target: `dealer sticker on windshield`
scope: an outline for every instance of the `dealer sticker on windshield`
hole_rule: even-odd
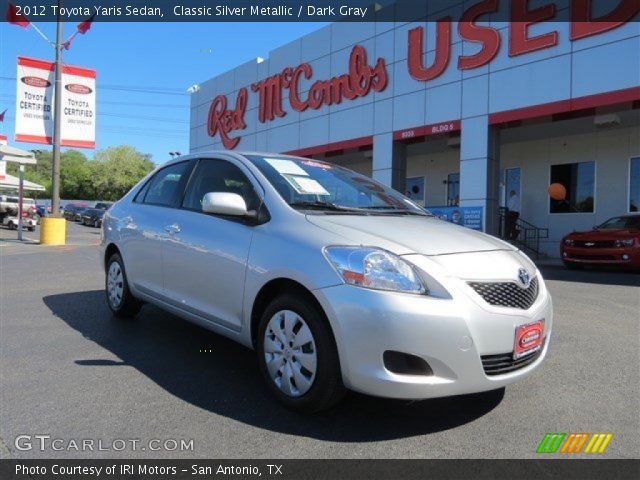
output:
[[[517,327],[515,333],[515,339],[513,355],[514,360],[530,354],[540,349],[541,349],[544,336],[544,319],[538,321]]]
[[[298,193],[304,195],[310,194],[321,195],[331,195],[318,181],[309,177],[305,177],[301,176],[284,174],[283,176],[287,181],[295,190]]]

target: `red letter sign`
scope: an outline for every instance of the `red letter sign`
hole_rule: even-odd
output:
[[[448,65],[450,56],[451,34],[451,21],[450,17],[446,17],[437,21],[436,47],[435,59],[433,65],[427,68],[424,67],[422,59],[423,53],[423,37],[424,31],[423,27],[417,27],[409,31],[408,36],[408,66],[410,75],[416,80],[427,81],[435,78],[442,74]]]
[[[549,4],[534,10],[528,10],[528,0],[511,0],[511,20],[509,26],[509,56],[511,57],[538,50],[552,47],[558,44],[558,33],[554,31],[536,37],[528,38],[528,28],[531,24],[551,19],[555,16],[556,12],[555,4]]]
[[[223,95],[219,95],[213,100],[209,110],[207,127],[208,135],[212,137],[219,133],[221,141],[224,147],[228,149],[234,149],[240,140],[240,137],[230,139],[228,135],[231,131],[245,129],[244,115],[247,103],[247,90],[243,88],[238,91],[235,110],[227,110],[227,98]]]
[[[498,7],[498,0],[485,0],[467,9],[462,16],[458,26],[458,31],[461,39],[484,44],[483,47],[479,52],[474,55],[468,56],[460,56],[458,60],[458,68],[463,70],[477,68],[491,61],[497,55],[500,45],[500,35],[494,28],[477,26],[474,22],[480,15],[497,11]]]
[[[571,11],[571,25],[570,38],[572,41],[604,32],[618,27],[631,19],[640,12],[640,2],[637,0],[622,0],[618,6],[607,15],[600,17],[596,19],[592,19],[592,4],[591,0],[572,0]]]

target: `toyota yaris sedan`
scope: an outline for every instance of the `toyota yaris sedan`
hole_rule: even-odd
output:
[[[274,154],[221,152],[185,156],[171,161],[148,175],[104,215],[101,248],[106,275],[106,299],[115,316],[133,316],[147,302],[255,349],[260,369],[269,389],[287,407],[309,412],[324,409],[338,402],[346,389],[391,398],[424,399],[497,389],[528,376],[540,365],[548,350],[552,326],[552,302],[539,271],[526,255],[497,238],[439,220],[409,199],[363,175],[323,161]]]

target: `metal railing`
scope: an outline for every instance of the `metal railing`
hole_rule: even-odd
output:
[[[518,217],[513,224],[509,218],[507,208],[503,207],[499,207],[499,231],[498,236],[502,239],[506,240],[525,251],[534,255],[536,259],[540,259],[540,240],[549,238],[549,232],[547,228],[540,228]]]

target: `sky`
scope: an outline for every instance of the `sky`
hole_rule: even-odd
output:
[[[154,163],[162,163],[169,158],[168,152],[188,153],[189,141],[189,95],[186,91],[189,86],[199,83],[257,57],[268,58],[268,51],[326,25],[322,23],[110,23],[94,23],[86,35],[78,35],[63,58],[64,63],[95,69],[97,88],[96,150],[121,144],[133,145],[142,152],[151,154]],[[30,27],[26,29],[0,22],[0,112],[7,109],[4,122],[0,123],[0,133],[8,137],[9,143],[24,149],[45,149],[43,145],[13,142],[15,112],[16,76],[17,55],[53,60],[54,50]],[[55,23],[34,23],[52,40],[55,36]],[[76,22],[64,25],[64,39],[76,30]],[[82,149],[90,159],[95,150]]]

